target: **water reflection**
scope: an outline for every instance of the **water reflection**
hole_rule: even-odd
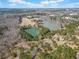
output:
[[[43,20],[43,26],[51,30],[56,30],[61,28],[60,24],[55,21],[47,20]]]

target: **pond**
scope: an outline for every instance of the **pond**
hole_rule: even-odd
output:
[[[58,22],[47,20],[43,20],[43,26],[51,30],[56,30],[61,28],[60,24],[56,23]]]
[[[33,27],[29,28],[24,31],[26,32],[32,36],[34,37],[38,36],[39,32],[39,30],[37,28]]]

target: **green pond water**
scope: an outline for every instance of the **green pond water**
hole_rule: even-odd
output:
[[[39,30],[37,28],[33,27],[30,28],[25,30],[25,32],[26,32],[33,36],[34,37],[38,36],[39,32]]]

